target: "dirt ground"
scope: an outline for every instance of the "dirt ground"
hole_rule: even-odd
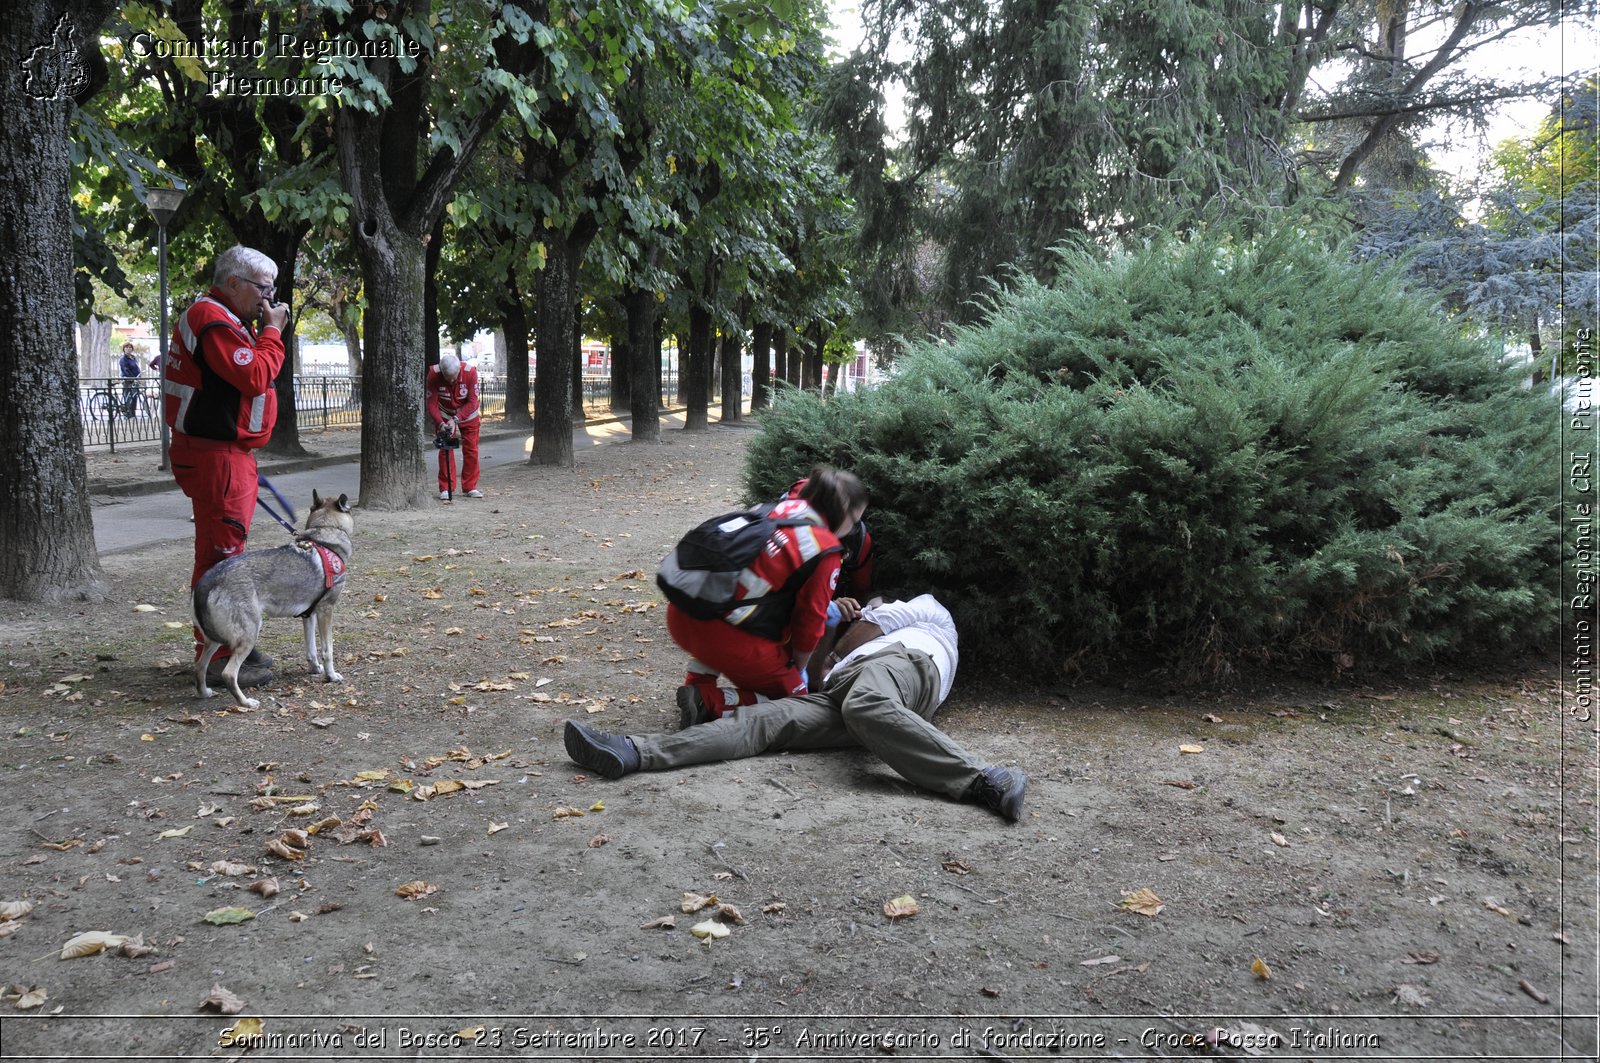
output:
[[[108,602],[0,612],[0,916],[29,911],[0,924],[0,1055],[9,1058],[470,1058],[649,1059],[1186,1058],[1205,1051],[1236,1058],[1583,1059],[1596,1053],[1596,730],[1562,708],[1554,662],[1474,677],[1447,672],[1373,684],[1258,686],[1249,692],[1147,693],[1134,686],[1056,684],[1032,690],[961,677],[938,722],[971,749],[1030,777],[1024,822],[1008,826],[985,810],[916,791],[862,751],[776,756],[611,781],[584,776],[563,754],[565,719],[632,734],[674,728],[683,659],[666,634],[653,568],[684,528],[735,502],[747,430],[719,429],[585,452],[576,469],[514,468],[484,482],[489,498],[399,514],[357,512],[357,552],[336,627],[342,686],[309,677],[295,620],[270,621],[264,646],[280,663],[254,712],[195,697],[188,668],[187,541],[107,556]],[[88,931],[128,937],[96,955],[60,959],[68,940]],[[267,849],[323,823],[296,857]],[[909,895],[918,912],[891,920],[885,904]],[[281,545],[282,532],[260,520],[255,545]],[[707,921],[730,933],[702,940],[691,929]],[[687,913],[686,894],[717,900]]]

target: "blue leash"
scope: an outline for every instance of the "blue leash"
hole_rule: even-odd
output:
[[[293,536],[299,534],[294,524],[296,517],[293,507],[264,474],[258,474],[258,485],[267,489],[283,509],[284,513],[280,514],[263,498],[258,495],[257,502],[266,512]]]

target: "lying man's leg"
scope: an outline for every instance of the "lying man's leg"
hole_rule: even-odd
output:
[[[769,752],[835,748],[855,744],[827,695],[813,694],[742,707],[719,718],[673,734],[626,736],[603,734],[577,721],[567,722],[564,739],[569,757],[580,766],[612,779],[637,771],[657,771],[699,764],[746,758]]]
[[[929,721],[938,707],[939,675],[932,661],[925,654],[896,648],[850,663],[845,674],[830,678],[829,689],[837,695],[843,691],[840,709],[842,722],[856,742],[875,753],[894,770],[914,784],[954,799],[983,804],[1010,821],[1019,820],[1026,778],[1019,770],[988,767]]]

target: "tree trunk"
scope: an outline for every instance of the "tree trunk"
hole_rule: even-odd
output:
[[[571,466],[574,462],[572,392],[573,351],[578,347],[577,324],[573,312],[577,291],[576,265],[567,238],[554,228],[546,236],[547,255],[544,268],[538,277],[537,320],[538,369],[535,380],[534,423],[535,444],[529,464]]]
[[[92,314],[88,321],[78,326],[79,358],[78,365],[80,377],[110,377],[115,375],[109,342],[113,329],[113,321]],[[140,361],[146,363],[153,354],[148,352]]]
[[[696,300],[689,310],[689,348],[680,371],[680,378],[683,382],[681,390],[686,393],[685,431],[708,428],[708,395],[710,383],[709,367],[712,326],[712,313]]]
[[[586,358],[582,348],[581,329],[574,328],[574,349],[571,354],[570,361],[573,367],[572,386],[572,410],[574,423],[584,423],[587,419],[584,388],[585,383]],[[575,323],[581,321],[581,315],[574,314]]]
[[[742,420],[742,334],[735,328],[724,332],[721,345],[722,372],[721,377],[721,423],[736,423]]]
[[[788,356],[788,341],[789,333],[787,328],[779,326],[773,329],[772,343],[773,347],[773,383],[789,381]]]
[[[631,412],[631,439],[636,442],[660,443],[660,362],[653,292],[639,288],[627,288],[623,296],[628,331],[629,373],[632,379]]]
[[[622,328],[611,336],[609,363],[609,408],[613,414],[619,414],[631,408],[632,357],[626,321]]]
[[[278,412],[272,433],[263,451],[282,456],[302,456],[308,453],[301,442],[298,424],[298,408],[295,400],[294,385],[298,346],[296,334],[300,310],[291,304],[291,316],[282,337],[285,348],[284,368],[280,371],[275,384]],[[296,225],[288,229],[277,228],[257,233],[237,233],[242,240],[254,240],[251,244],[271,258],[278,266],[276,299],[292,300],[298,251],[305,227]]]
[[[73,81],[85,42],[96,42],[98,29],[112,5],[101,0],[83,6],[76,33],[68,18],[69,4],[49,0],[15,0],[0,23],[0,95],[6,109],[0,135],[0,224],[9,237],[5,256],[0,256],[0,320],[7,322],[6,350],[0,361],[0,393],[11,414],[0,418],[0,441],[6,456],[0,463],[0,597],[43,600],[104,593],[95,545],[81,430],[77,367],[73,346],[74,304],[68,121],[71,94],[86,87]]]
[[[769,398],[771,374],[771,361],[772,329],[770,324],[762,322],[755,325],[752,331],[752,353],[753,357],[752,380],[752,395],[751,399],[752,413],[765,408],[769,405]]]
[[[677,363],[675,379],[675,393],[672,401],[679,405],[687,405],[687,374],[685,362],[689,344],[689,339],[687,333],[676,333],[674,337],[677,353]]]
[[[425,247],[422,240],[372,216],[360,225],[356,242],[369,297],[365,320],[366,355],[364,369],[364,390],[367,398],[362,407],[361,505],[368,508],[389,509],[417,506],[430,493],[422,447],[425,374],[422,303],[424,296]]]
[[[805,375],[803,386],[820,392],[822,383],[822,370],[824,359],[825,340],[824,325],[819,321],[812,324],[809,337],[811,342],[807,351],[804,367]]]
[[[438,310],[437,274],[442,252],[444,225],[444,217],[441,212],[426,243],[424,273],[423,316],[424,366],[436,366],[441,356]]]
[[[531,426],[533,422],[529,404],[529,327],[527,310],[520,294],[511,283],[513,272],[508,270],[507,288],[500,304],[505,355],[503,371],[506,391],[505,424],[521,427]]]

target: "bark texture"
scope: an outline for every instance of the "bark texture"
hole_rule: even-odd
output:
[[[67,4],[58,0],[16,0],[0,22],[0,98],[5,104],[0,126],[0,226],[8,235],[6,254],[0,257],[0,316],[8,330],[0,362],[0,392],[10,413],[0,419],[0,442],[6,456],[0,463],[0,597],[45,601],[78,595],[100,597],[104,590],[95,546],[81,431],[74,329],[68,118],[73,98],[90,91],[83,42],[92,42],[111,7],[110,0]]]

